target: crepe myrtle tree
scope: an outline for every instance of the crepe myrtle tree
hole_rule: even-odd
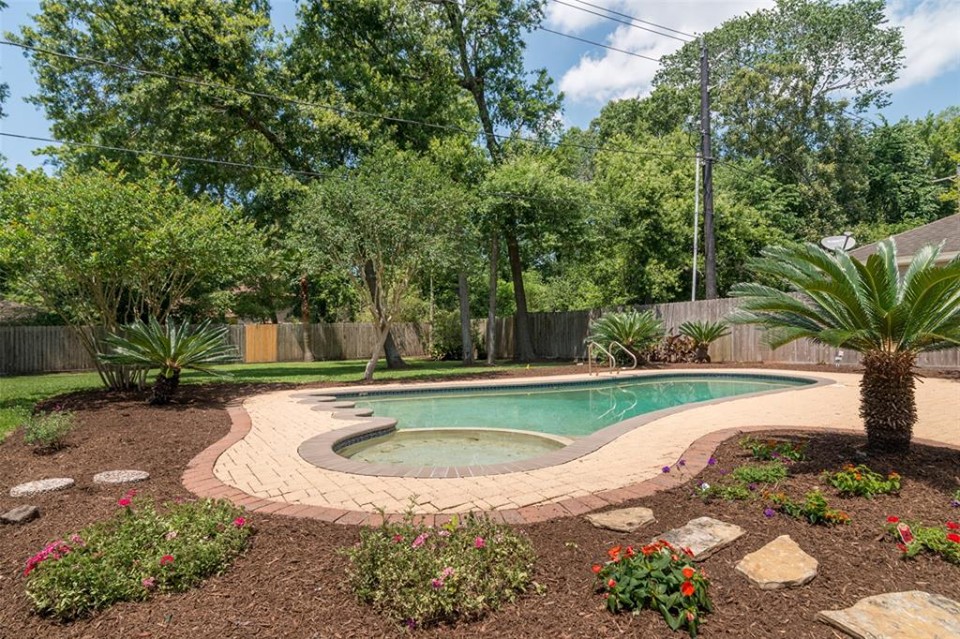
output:
[[[770,248],[751,264],[758,276],[784,284],[792,293],[754,282],[735,285],[730,294],[742,300],[740,307],[730,318],[733,322],[758,324],[768,330],[767,341],[775,348],[801,338],[862,353],[863,369],[860,414],[864,421],[869,450],[902,453],[909,451],[913,427],[917,419],[914,391],[915,365],[917,354],[960,346],[960,256],[938,266],[940,247],[926,246],[917,252],[905,272],[898,271],[895,241],[891,238],[880,243],[876,253],[863,262],[842,252],[829,252],[812,243],[792,248]]]
[[[372,378],[392,324],[400,314],[402,301],[420,275],[454,257],[461,220],[472,207],[470,195],[448,178],[430,161],[413,153],[385,146],[361,160],[357,168],[341,168],[314,184],[295,216],[293,231],[298,242],[312,249],[313,267],[346,274],[367,306],[377,338],[364,373],[365,381]]]

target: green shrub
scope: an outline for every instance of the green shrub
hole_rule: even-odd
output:
[[[463,359],[463,347],[459,312],[437,310],[432,325],[432,344],[430,352],[431,358],[440,361],[458,361]],[[475,347],[481,343],[482,339],[475,327],[471,324],[471,339]]]
[[[716,498],[726,501],[744,501],[750,499],[753,495],[752,491],[745,485],[740,482],[730,482],[710,484],[703,482],[696,487],[696,494],[705,501]]]
[[[805,460],[806,443],[801,443],[772,439],[761,441],[751,437],[747,437],[740,440],[739,445],[743,448],[750,451],[754,459],[761,461],[780,460],[795,462]]]
[[[632,310],[624,312],[607,314],[592,323],[588,339],[596,342],[605,348],[609,348],[612,342],[618,342],[635,356],[640,361],[644,361],[647,357],[647,352],[660,341],[664,334],[664,329],[662,321],[655,317],[651,311],[640,312]]]
[[[787,468],[782,462],[776,461],[763,464],[748,464],[740,466],[732,471],[732,476],[736,479],[747,484],[775,484],[784,479],[787,475]]]
[[[24,573],[27,578],[26,593],[37,612],[66,621],[90,614],[118,602],[146,600],[153,592],[184,591],[210,576],[222,573],[244,548],[252,531],[238,508],[225,501],[206,500],[172,505],[162,513],[151,503],[134,502],[133,490],[118,501],[120,511],[110,520],[92,525],[69,537],[52,543],[28,560]]]
[[[344,551],[350,560],[349,579],[358,599],[412,627],[477,618],[513,599],[529,585],[534,554],[528,539],[504,525],[494,523],[484,517],[469,516],[462,520],[456,519],[438,528],[417,524],[409,514],[402,523],[388,522],[377,528],[366,528],[361,531],[359,545]]]
[[[30,416],[24,424],[24,441],[29,445],[35,446],[42,451],[51,451],[58,450],[64,446],[66,436],[72,431],[75,426],[73,413],[65,411],[55,411],[48,413],[42,413]]]
[[[926,527],[918,524],[910,524],[909,528],[912,538],[909,542],[903,543],[897,527],[901,523],[897,517],[889,517],[887,521],[887,532],[899,541],[898,546],[904,558],[915,558],[919,553],[928,552],[934,554],[951,563],[960,564],[960,526],[957,522],[949,521],[943,526]]]
[[[710,362],[710,358],[708,350],[711,343],[729,334],[729,330],[727,324],[722,321],[713,322],[709,321],[695,321],[691,322],[685,322],[680,325],[679,330],[680,334],[689,337],[693,342],[695,353],[695,360],[698,362]]]
[[[692,567],[693,562],[689,551],[675,548],[665,541],[661,540],[636,550],[630,547],[615,546],[608,551],[609,560],[604,564],[595,564],[592,569],[598,580],[598,588],[604,592],[608,609],[613,612],[649,609],[659,611],[672,630],[686,629],[692,638],[696,636],[704,614],[713,610],[708,593],[709,582],[702,572]]]
[[[807,520],[810,524],[817,524],[832,525],[849,523],[850,517],[843,511],[829,507],[828,503],[820,491],[815,490],[805,494],[803,503],[798,503],[793,501],[783,493],[777,493],[770,496],[774,509],[794,518]]]
[[[894,472],[889,473],[886,478],[882,475],[873,471],[868,466],[847,464],[842,470],[835,473],[824,472],[823,477],[826,482],[840,491],[841,495],[854,495],[869,498],[878,494],[899,493],[901,486],[901,476]]]

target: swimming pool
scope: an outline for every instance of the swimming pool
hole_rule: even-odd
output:
[[[397,419],[397,430],[445,428],[503,428],[576,438],[590,435],[608,426],[639,415],[682,405],[754,393],[810,385],[812,380],[782,377],[746,375],[658,375],[610,380],[530,386],[505,386],[490,388],[445,389],[441,391],[387,392],[339,396],[354,400],[358,407],[373,409],[376,416]]]

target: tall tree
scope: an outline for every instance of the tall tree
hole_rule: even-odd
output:
[[[546,134],[554,124],[554,117],[559,111],[561,97],[553,92],[551,79],[544,68],[530,74],[523,67],[524,44],[523,34],[536,28],[542,20],[545,0],[479,0],[472,2],[457,0],[424,0],[436,7],[436,15],[441,24],[460,88],[473,99],[485,146],[493,163],[498,165],[505,159],[500,137],[525,131],[536,135]],[[499,244],[501,233],[506,240],[516,303],[515,353],[518,360],[529,361],[535,358],[530,335],[529,320],[524,292],[518,239],[510,222],[494,218],[490,220],[490,291],[488,317],[488,344],[494,344],[492,333],[495,321],[497,265],[499,261]]]

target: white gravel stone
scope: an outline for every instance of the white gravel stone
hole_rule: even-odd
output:
[[[26,497],[44,493],[62,490],[71,487],[76,483],[72,478],[50,478],[17,485],[12,488],[9,493],[11,497]]]
[[[147,480],[151,476],[147,472],[139,470],[113,470],[103,472],[96,474],[93,478],[94,483],[101,484],[118,484],[139,482]]]

